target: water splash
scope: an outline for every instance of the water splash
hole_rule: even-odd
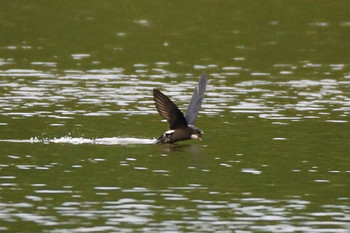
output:
[[[156,140],[155,139],[133,138],[122,138],[118,137],[104,138],[100,138],[90,139],[79,137],[65,137],[49,139],[48,138],[42,139],[36,138],[38,137],[32,137],[34,138],[26,139],[1,139],[0,142],[24,143],[56,143],[77,144],[89,144],[110,145],[120,145],[141,144],[154,144]]]

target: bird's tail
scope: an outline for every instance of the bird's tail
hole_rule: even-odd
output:
[[[160,144],[164,143],[164,135],[162,135],[156,140],[155,144]]]

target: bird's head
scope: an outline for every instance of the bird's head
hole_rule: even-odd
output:
[[[191,129],[191,139],[196,139],[200,141],[202,140],[202,135],[204,134],[203,131],[202,131],[198,128],[194,127],[196,126],[191,125],[187,126]]]

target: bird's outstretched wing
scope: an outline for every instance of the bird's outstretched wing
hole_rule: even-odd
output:
[[[183,114],[178,108],[170,99],[157,89],[153,89],[153,94],[156,108],[160,115],[169,122],[170,129],[187,128],[188,126],[187,122]]]
[[[200,78],[199,81],[198,85],[196,86],[190,102],[186,112],[185,119],[186,119],[188,124],[190,125],[194,125],[196,119],[201,106],[203,100],[207,82],[207,77],[205,73],[203,73]]]

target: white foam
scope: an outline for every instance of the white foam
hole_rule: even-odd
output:
[[[79,137],[76,138],[72,137],[65,137],[49,139],[39,139],[35,137],[34,138],[28,139],[1,139],[0,142],[26,143],[57,143],[78,144],[90,144],[111,145],[118,145],[139,144],[154,144],[156,140],[155,139],[133,138],[122,138],[118,137],[106,138],[102,138],[90,139]]]

